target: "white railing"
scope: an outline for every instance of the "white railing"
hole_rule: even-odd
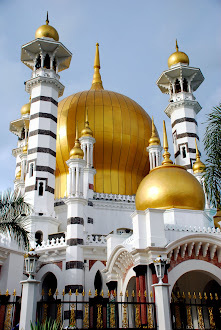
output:
[[[88,245],[106,245],[106,236],[104,235],[95,235],[89,234],[91,235],[87,235],[87,238],[85,244]]]
[[[93,199],[96,200],[102,200],[119,201],[135,203],[135,195],[126,195],[114,194],[98,193],[94,193]]]
[[[49,239],[46,241],[42,241],[41,244],[36,246],[36,250],[41,250],[50,248],[66,246],[65,238],[63,237],[59,238],[52,238],[50,241]]]
[[[221,234],[221,232],[220,228],[208,227],[209,228],[204,227],[192,226],[176,225],[168,224],[165,226],[165,230],[168,231],[186,232],[204,233]]]

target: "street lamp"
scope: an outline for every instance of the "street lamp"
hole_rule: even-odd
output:
[[[163,283],[162,279],[163,280],[165,272],[166,266],[166,260],[164,260],[161,256],[160,254],[155,261],[154,259],[154,264],[156,272],[157,277],[159,281],[158,284],[162,284]]]
[[[37,261],[39,258],[39,257],[34,250],[35,249],[31,249],[24,257],[25,261],[25,265],[26,271],[29,276],[28,280],[29,279],[34,279],[34,274],[36,271],[36,267]]]

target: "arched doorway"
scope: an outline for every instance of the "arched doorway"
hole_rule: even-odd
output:
[[[173,287],[171,297],[171,309],[173,329],[218,329],[218,327],[221,323],[221,287],[217,281],[213,277],[211,273],[201,270],[195,270],[193,271],[189,271],[179,277]]]
[[[57,311],[57,304],[54,303],[55,300],[54,295],[56,291],[57,287],[57,279],[55,275],[51,272],[47,272],[49,273],[46,273],[42,280],[42,298],[40,304],[39,302],[38,311],[38,317],[41,321],[46,315],[47,318],[56,319]],[[57,299],[56,303],[60,302]]]

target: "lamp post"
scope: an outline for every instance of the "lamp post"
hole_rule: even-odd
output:
[[[172,329],[171,318],[170,310],[169,291],[169,286],[171,286],[167,283],[163,283],[163,278],[164,278],[167,260],[163,259],[160,255],[154,261],[155,271],[156,269],[156,274],[158,279],[158,283],[151,285],[154,287],[155,291],[155,300],[157,315],[157,320],[158,328],[161,330],[161,329],[170,330]]]
[[[37,292],[38,284],[41,282],[34,280],[34,275],[36,271],[37,259],[38,261],[39,257],[34,250],[35,249],[31,249],[26,255],[25,253],[24,259],[26,272],[29,276],[28,279],[20,282],[22,285],[22,298],[20,318],[20,322],[19,329],[24,330],[29,330],[31,329],[30,324],[35,322],[36,320],[37,297]]]

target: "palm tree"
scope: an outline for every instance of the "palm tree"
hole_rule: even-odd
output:
[[[205,134],[204,139],[204,144],[207,157],[206,162],[206,168],[204,176],[205,182],[205,187],[208,194],[210,198],[212,205],[216,208],[220,210],[221,208],[221,102],[218,106],[213,108],[211,113],[207,115],[207,125]]]
[[[29,221],[28,223],[27,217],[30,213],[31,209],[29,205],[25,202],[23,196],[18,192],[13,192],[9,190],[0,194],[0,232],[7,235],[8,234],[17,242],[19,246],[28,249],[29,247],[29,233],[27,229]]]

